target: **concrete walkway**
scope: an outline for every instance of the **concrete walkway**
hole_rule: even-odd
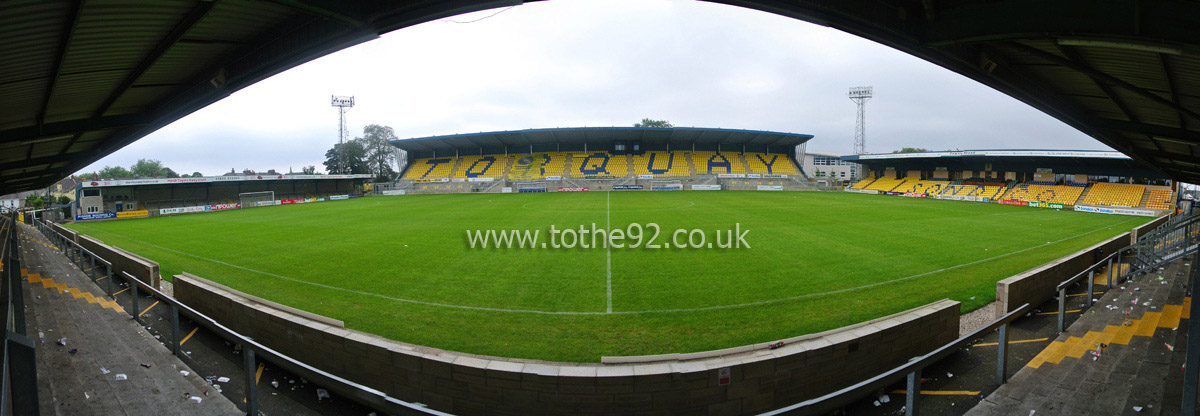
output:
[[[22,273],[24,283],[28,334],[37,344],[37,370],[42,414],[122,414],[133,415],[166,414],[206,415],[239,414],[237,407],[177,358],[142,327],[118,304],[109,300],[98,286],[65,259],[45,238],[30,227],[21,225],[18,230]]]
[[[1073,324],[1015,374],[1010,380],[965,414],[971,416],[995,415],[1143,415],[1178,414],[1182,382],[1182,367],[1190,302],[1187,276],[1191,269],[1190,260],[1177,261],[1160,270],[1128,281],[1099,298],[1095,306],[1085,310]]]

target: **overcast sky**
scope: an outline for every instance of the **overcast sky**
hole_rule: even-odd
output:
[[[668,120],[678,126],[737,128],[814,134],[809,150],[851,153],[856,106],[845,96],[850,86],[873,85],[875,96],[867,105],[867,152],[888,152],[906,146],[937,150],[1000,148],[1109,149],[1102,144],[1027,105],[966,78],[906,54],[839,31],[759,11],[686,0],[575,0],[528,3],[473,23],[455,23],[484,18],[500,9],[453,17],[395,31],[371,42],[334,53],[253,85],[160,130],[80,171],[89,173],[107,165],[129,166],[139,158],[157,159],[181,174],[197,171],[213,176],[234,169],[299,169],[307,164],[322,167],[325,152],[337,141],[337,114],[328,101],[331,95],[354,95],[358,105],[347,113],[351,135],[359,135],[366,124],[391,125],[400,138],[487,131],[550,127],[627,126],[645,117]]]

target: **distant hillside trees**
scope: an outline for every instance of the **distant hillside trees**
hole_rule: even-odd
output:
[[[176,178],[180,175],[168,167],[164,166],[161,161],[154,159],[140,159],[128,169],[120,166],[106,166],[94,174],[100,178],[120,178],[143,177],[161,177]]]
[[[666,120],[656,120],[648,118],[643,118],[642,121],[634,124],[633,127],[642,127],[665,128],[671,128],[675,126]]]

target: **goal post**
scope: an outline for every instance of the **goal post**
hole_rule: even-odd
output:
[[[238,194],[242,208],[247,208],[259,206],[275,205],[275,195],[273,191],[261,191],[259,192],[246,192]]]
[[[682,190],[683,188],[682,182],[679,180],[651,180],[651,190]]]

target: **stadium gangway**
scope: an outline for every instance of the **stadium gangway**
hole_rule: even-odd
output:
[[[17,245],[17,229],[16,213],[12,212],[8,218],[0,217],[0,227],[6,230],[0,242],[0,260],[3,264],[1,292],[4,304],[2,309],[5,334],[3,353],[2,376],[0,376],[0,415],[38,415],[40,411],[38,400],[38,394],[35,351],[36,345],[26,334],[24,298],[20,281],[20,260]]]
[[[118,278],[124,280],[130,291],[130,307],[127,311],[138,323],[142,323],[138,307],[139,298],[143,295],[148,295],[171,308],[171,349],[173,354],[182,358],[180,322],[180,316],[185,317],[227,341],[242,345],[246,387],[245,397],[246,415],[258,416],[258,387],[255,379],[257,361],[261,359],[353,400],[389,414],[449,416],[453,415],[392,397],[381,391],[354,382],[314,367],[270,348],[223,325],[160,291],[126,272],[114,275],[111,263],[55,231],[41,221],[34,221],[40,231],[57,244],[67,257],[82,270],[84,265],[91,264],[91,279],[96,282],[96,263],[105,266],[108,283],[106,295],[115,300],[112,281]]]
[[[918,416],[922,369],[946,357],[971,344],[986,334],[995,330],[999,330],[996,376],[997,384],[1004,384],[1009,376],[1007,366],[1008,343],[1007,328],[1010,323],[1023,315],[1032,307],[1028,304],[1024,304],[987,325],[972,332],[925,355],[912,359],[905,364],[856,384],[828,394],[772,411],[760,414],[760,416],[793,415],[822,415],[848,405],[872,393],[887,387],[903,377],[907,382],[905,411],[908,416]]]

